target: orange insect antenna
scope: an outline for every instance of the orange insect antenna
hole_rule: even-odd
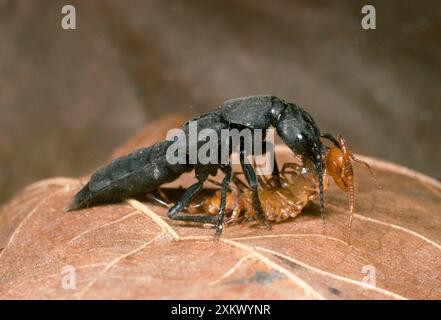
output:
[[[349,155],[350,158],[355,162],[363,164],[368,170],[374,182],[374,183],[378,189],[382,189],[382,186],[379,184],[375,174],[368,163],[354,156],[354,154],[348,150],[347,151],[346,142],[342,135],[338,135],[338,139],[342,149],[343,153]]]
[[[355,194],[354,187],[352,184],[349,188],[348,193],[349,191],[349,195],[350,201],[349,199],[350,206],[348,220],[348,233],[347,237],[348,241],[348,244],[351,245],[352,236],[351,238],[352,232],[352,223],[354,214],[355,204]]]
[[[363,164],[369,171],[372,178],[374,182],[374,183],[378,189],[382,189],[382,187],[380,183],[378,181],[375,174],[368,163],[360,159],[356,158],[353,154],[349,152],[350,153],[348,153],[352,160],[353,160],[356,162]]]
[[[351,183],[348,183],[347,188],[348,186],[349,200],[349,206],[348,227],[348,233],[347,237],[348,241],[348,244],[351,245],[352,236],[352,224],[355,208],[355,189],[353,181],[352,167],[350,171],[351,173]],[[348,156],[352,159],[352,155],[348,150],[346,146],[346,142],[342,135],[338,135],[338,138],[343,155],[343,157],[347,157]],[[351,166],[350,161],[347,161],[347,165]],[[348,157],[347,160],[349,160]]]

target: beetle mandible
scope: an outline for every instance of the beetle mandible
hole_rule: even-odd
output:
[[[76,194],[71,204],[66,207],[68,211],[91,206],[101,203],[126,198],[138,194],[158,189],[161,185],[175,180],[184,173],[194,170],[197,182],[190,186],[182,195],[180,199],[168,212],[169,218],[176,220],[216,224],[216,237],[222,234],[226,199],[228,186],[232,178],[232,168],[230,163],[202,164],[198,161],[194,164],[170,164],[166,158],[167,149],[174,142],[166,140],[146,148],[140,149],[126,156],[120,157],[92,175],[89,182]],[[190,121],[197,122],[198,131],[205,129],[214,130],[219,138],[223,129],[236,129],[240,130],[248,128],[252,131],[259,129],[264,131],[273,126],[282,140],[295,154],[312,163],[319,180],[320,202],[320,209],[322,220],[325,216],[325,207],[323,177],[324,169],[323,156],[326,150],[320,139],[324,138],[329,140],[340,148],[338,140],[330,133],[321,134],[314,120],[305,110],[293,103],[288,102],[271,95],[258,95],[238,98],[226,101],[218,108],[197,117],[183,124],[183,131],[188,137]],[[210,175],[214,176],[220,168],[225,174],[221,186],[221,199],[219,212],[217,218],[207,214],[186,214],[181,212],[202,188],[204,183]],[[260,222],[270,228],[270,224],[266,220],[260,201],[258,193],[258,181],[253,166],[245,160],[247,156],[245,148],[241,142],[239,150],[240,161],[243,172],[251,190],[252,204]],[[277,161],[274,161],[273,176],[278,177]],[[221,139],[217,143],[221,149]],[[198,140],[197,148],[201,147]]]

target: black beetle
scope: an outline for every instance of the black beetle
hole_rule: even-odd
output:
[[[177,220],[210,223],[216,223],[216,237],[222,233],[226,194],[228,186],[232,177],[232,169],[230,163],[202,164],[198,162],[194,164],[170,164],[166,157],[167,149],[175,142],[166,140],[119,158],[93,174],[90,180],[76,195],[72,203],[65,209],[69,211],[95,205],[99,203],[126,198],[141,193],[154,191],[159,188],[162,184],[173,181],[181,175],[194,169],[198,181],[187,189],[176,204],[168,210],[168,216],[172,219]],[[226,101],[218,108],[197,117],[183,124],[183,132],[188,135],[190,121],[196,121],[198,130],[209,129],[219,133],[222,129],[236,129],[241,130],[247,128],[254,132],[257,128],[264,131],[273,125],[285,144],[297,155],[312,162],[319,178],[320,200],[320,210],[323,219],[325,214],[323,180],[324,167],[322,156],[326,149],[319,138],[326,138],[340,148],[339,142],[330,134],[321,134],[312,117],[304,110],[295,104],[284,101],[274,96],[266,95],[259,95],[238,98]],[[221,186],[221,200],[219,212],[217,219],[211,215],[195,214],[185,214],[181,212],[202,188],[204,183],[210,175],[216,175],[219,168],[226,173]],[[258,181],[252,165],[245,161],[247,155],[244,147],[241,143],[239,152],[241,165],[247,181],[252,191],[252,202],[258,218],[262,223],[270,227],[265,218],[258,195]],[[278,167],[274,165],[273,175],[278,177]]]

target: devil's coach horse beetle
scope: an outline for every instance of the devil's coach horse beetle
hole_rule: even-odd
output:
[[[108,201],[122,199],[138,194],[157,190],[161,185],[175,180],[184,173],[194,169],[198,181],[187,189],[176,204],[168,210],[168,216],[172,219],[177,220],[208,223],[216,223],[216,237],[222,234],[227,189],[232,177],[231,163],[205,164],[198,163],[192,164],[170,164],[166,158],[167,148],[174,142],[166,140],[119,158],[93,174],[90,180],[76,195],[72,203],[65,209],[69,211],[91,206]],[[266,95],[258,95],[238,98],[226,101],[218,108],[197,117],[192,120],[197,122],[198,131],[208,128],[218,133],[223,129],[249,129],[253,131],[257,129],[266,130],[271,126],[275,127],[278,134],[286,145],[296,154],[312,162],[319,179],[320,201],[320,211],[323,219],[325,214],[323,177],[324,167],[322,156],[326,149],[319,138],[329,139],[335,146],[340,147],[338,140],[332,134],[321,134],[312,117],[300,107],[292,103],[286,102],[274,96]],[[202,188],[204,183],[210,175],[216,175],[219,168],[226,173],[221,185],[221,202],[217,219],[211,215],[197,214],[185,214],[181,212]],[[242,169],[252,192],[252,204],[260,222],[270,227],[266,220],[258,195],[258,181],[253,167],[245,159],[247,155],[244,146],[240,144],[239,156]],[[183,129],[187,136],[190,121],[184,124]],[[279,175],[278,169],[276,164],[273,170],[274,177]],[[219,139],[219,149],[221,143]]]

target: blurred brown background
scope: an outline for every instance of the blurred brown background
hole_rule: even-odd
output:
[[[168,112],[194,114],[213,108],[229,98],[255,94],[274,94],[303,106],[314,116],[322,130],[344,134],[354,151],[400,163],[441,180],[439,130],[441,115],[441,6],[439,1],[267,1],[261,0],[205,1],[150,0],[146,1],[57,1],[0,0],[0,204],[27,184],[38,179],[54,176],[76,176],[86,173],[105,161],[111,151],[148,122]],[[361,28],[361,6],[373,3],[377,12],[377,29],[366,31]],[[62,17],[61,6],[73,3],[77,14],[77,30],[62,30],[60,23]]]

